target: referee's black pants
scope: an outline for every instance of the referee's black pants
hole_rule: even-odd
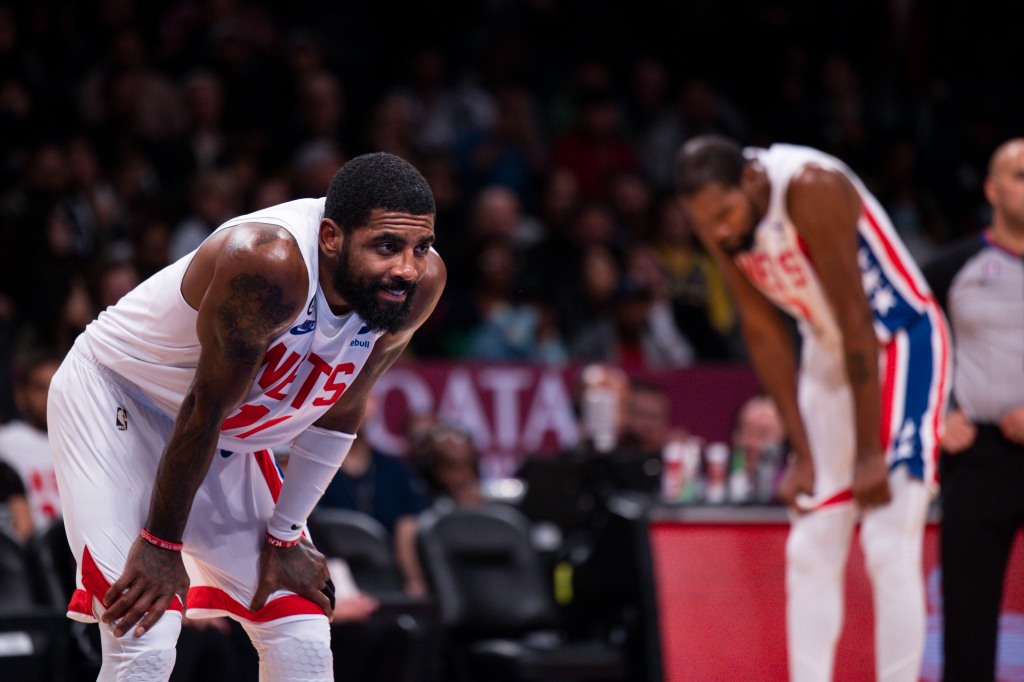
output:
[[[941,554],[943,586],[945,682],[981,682],[995,679],[996,653],[999,617],[1008,558],[1017,530],[1024,526],[1024,447],[1007,441],[995,425],[979,425],[976,440],[970,448],[957,455],[941,454]]]

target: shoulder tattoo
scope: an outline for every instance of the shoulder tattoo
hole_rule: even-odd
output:
[[[226,332],[228,354],[231,359],[251,363],[257,362],[266,345],[267,339],[274,329],[294,315],[297,305],[296,301],[283,301],[284,294],[281,287],[270,283],[261,274],[241,273],[230,279],[231,295],[226,298],[218,310],[218,317]]]

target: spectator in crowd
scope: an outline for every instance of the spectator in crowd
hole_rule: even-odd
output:
[[[366,142],[369,148],[388,152],[409,159],[417,158],[419,154],[415,145],[415,132],[412,108],[410,104],[400,92],[393,92],[381,98],[373,107],[366,133]],[[443,150],[431,155],[443,154],[448,150]]]
[[[670,190],[672,178],[673,160],[680,145],[691,137],[701,134],[714,132],[746,138],[746,123],[737,108],[708,81],[695,76],[686,80],[673,89],[668,107],[649,123],[642,138],[637,143],[643,154],[641,159],[653,182],[661,190]],[[651,72],[643,77],[652,81],[657,78],[650,65],[644,69]],[[650,87],[658,87],[654,82]]]
[[[389,94],[399,96],[411,123],[412,137],[415,152],[420,155],[450,151],[460,135],[487,125],[492,121],[494,105],[489,94],[472,84],[455,82],[448,59],[440,47],[428,46],[414,52],[409,61],[409,81],[402,86],[392,89]]]
[[[628,394],[625,410],[625,421],[620,446],[626,450],[634,450],[640,453],[660,455],[666,444],[673,440],[682,440],[689,435],[685,428],[673,425],[670,398],[664,385],[656,380],[634,377],[629,380]]]
[[[733,359],[740,356],[735,313],[732,300],[720,271],[706,252],[696,241],[685,214],[667,197],[657,208],[653,238],[650,243],[657,263],[667,280],[668,296],[676,325],[693,348],[698,360],[709,361]]]
[[[0,426],[0,461],[6,462],[15,470],[27,489],[29,502],[35,527],[42,529],[61,517],[61,506],[47,433],[47,400],[50,383],[60,363],[59,356],[39,354],[27,358],[23,363],[20,375],[16,378],[15,399],[21,418]]]
[[[492,238],[479,245],[475,266],[476,271],[469,291],[453,292],[444,324],[449,353],[455,357],[497,360],[529,360],[560,363],[567,361],[567,354],[553,319],[550,307],[541,300],[531,300],[519,292],[516,279],[521,266],[517,252],[508,239]]]
[[[610,298],[610,315],[596,318],[575,337],[570,347],[570,356],[575,360],[587,362],[604,362],[616,364],[630,371],[637,371],[687,366],[692,360],[692,350],[677,329],[664,299],[658,297],[658,292],[628,273],[619,280]]]
[[[671,185],[672,163],[678,142],[672,128],[673,111],[670,99],[672,86],[670,70],[664,62],[648,54],[633,61],[630,67],[627,116],[628,128],[636,150],[640,167],[655,189],[661,191],[669,189]]]
[[[23,543],[28,541],[34,534],[35,526],[31,508],[27,498],[24,484],[17,472],[8,464],[0,459],[0,529],[8,533]]]
[[[654,494],[660,489],[664,469],[664,454],[670,443],[681,443],[693,438],[685,428],[673,423],[672,408],[667,390],[661,382],[634,376],[630,378],[624,425],[619,450],[622,456],[622,463],[617,473],[620,488]]]
[[[536,103],[530,91],[520,86],[507,85],[500,88],[494,99],[495,108],[493,122],[461,135],[455,142],[452,148],[459,165],[462,185],[471,193],[492,185],[507,187],[528,202],[534,198],[540,178],[547,162],[548,150],[538,117]]]
[[[222,169],[225,165],[228,143],[228,135],[223,126],[224,95],[220,79],[215,73],[205,70],[197,70],[184,77],[183,90],[185,114],[185,138],[188,157],[189,175],[207,173]]]
[[[750,398],[742,404],[734,419],[731,434],[732,451],[728,484],[728,500],[734,503],[745,503],[750,502],[765,503],[776,501],[775,490],[785,462],[785,426],[774,400],[767,395],[759,394]]]
[[[655,193],[650,183],[639,170],[618,172],[611,178],[609,199],[619,232],[630,242],[647,238],[652,230],[652,222]]]
[[[481,475],[479,463],[479,453],[474,444],[471,434],[464,429],[447,424],[438,424],[425,433],[420,440],[413,454],[434,506],[444,508],[482,505],[487,501],[481,483]]]
[[[133,233],[130,241],[133,260],[140,281],[146,279],[170,263],[170,245],[171,227],[168,221],[157,216],[146,215],[141,217],[139,223]]]
[[[552,525],[560,539],[588,529],[595,520],[594,514],[613,487],[608,476],[608,469],[604,465],[618,449],[626,427],[626,404],[629,388],[629,377],[623,369],[613,364],[593,362],[582,366],[574,381],[573,398],[579,434],[577,442],[554,456],[544,453],[528,456],[521,465],[516,475],[525,482],[525,495],[521,503],[523,510],[532,520]]]
[[[65,146],[65,156],[68,166],[69,183],[68,191],[60,201],[79,243],[77,251],[87,255],[121,236],[124,218],[122,205],[113,187],[105,175],[97,151],[86,135],[76,135]]]
[[[575,336],[599,317],[608,314],[612,295],[622,274],[622,254],[618,244],[614,217],[608,205],[601,202],[585,202],[576,207],[565,233],[550,233],[546,239],[527,253],[523,260],[531,266],[524,285],[536,291],[544,292],[554,306],[561,333],[569,346],[573,345]]]
[[[595,199],[607,196],[615,173],[635,170],[638,166],[635,152],[625,136],[623,117],[610,91],[603,89],[581,91],[578,96],[579,124],[554,140],[552,158],[556,164],[573,172],[584,197]]]
[[[235,187],[227,174],[222,172],[211,172],[197,176],[190,189],[190,215],[175,227],[171,236],[170,249],[170,258],[174,261],[195,250],[213,230],[228,219],[235,215],[238,207]],[[308,196],[322,196],[324,192],[306,195]]]
[[[140,281],[139,275],[133,263],[125,259],[118,259],[108,263],[101,262],[94,287],[96,292],[95,298],[98,309],[102,310],[114,304],[138,285]]]

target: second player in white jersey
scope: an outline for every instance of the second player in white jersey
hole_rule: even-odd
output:
[[[935,300],[876,199],[841,161],[817,150],[789,145],[743,150],[731,140],[706,135],[688,142],[680,152],[678,186],[682,203],[699,238],[717,260],[738,303],[744,340],[762,383],[781,408],[793,453],[777,494],[794,509],[787,545],[787,638],[791,679],[800,682],[832,680],[835,647],[842,622],[843,574],[850,540],[858,520],[876,607],[876,663],[878,680],[916,681],[923,653],[925,614],[920,555],[926,513],[934,482],[938,437],[949,388],[949,350],[946,324]],[[801,338],[799,361],[780,310],[796,319]]]

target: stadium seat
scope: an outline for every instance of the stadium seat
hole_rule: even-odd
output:
[[[0,530],[0,680],[36,680],[43,682],[62,680],[66,678],[67,623],[63,609],[56,606],[31,550],[6,533]]]
[[[568,681],[629,679],[629,668],[622,650],[602,640],[571,640],[558,628],[558,613],[540,557],[530,542],[528,520],[514,508],[497,504],[480,507],[463,507],[446,512],[430,511],[423,515],[417,543],[427,577],[439,601],[442,621],[451,640],[452,674],[460,679],[487,682],[506,680],[551,680]]]

